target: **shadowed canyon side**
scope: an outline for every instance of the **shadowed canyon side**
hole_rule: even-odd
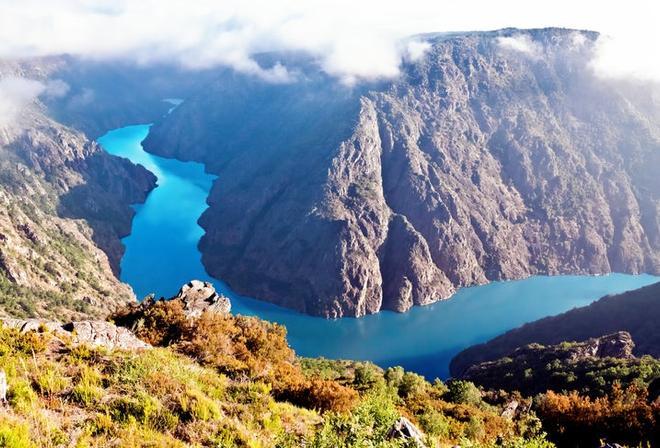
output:
[[[217,175],[201,224],[207,232],[200,245],[206,267],[212,275],[227,281],[236,291],[311,314],[333,317],[366,315],[384,309],[401,311],[449,297],[458,287],[538,274],[636,272],[660,273],[660,179],[653,173],[660,164],[660,127],[629,87],[595,79],[589,66],[596,33],[558,29],[426,36],[432,46],[422,59],[405,64],[401,78],[392,83],[346,88],[306,69],[302,83],[270,85],[235,75],[223,77],[156,124],[144,145],[150,152],[203,162]],[[525,41],[526,46],[510,45],[515,40]]]
[[[118,280],[119,263],[124,251],[120,238],[129,234],[134,211],[129,205],[143,201],[156,182],[154,176],[143,168],[132,164],[127,160],[111,156],[80,132],[62,125],[47,116],[43,104],[37,99],[24,107],[11,123],[0,123],[0,314],[24,317],[77,318],[104,315],[113,308],[136,299],[130,287]],[[27,66],[3,63],[1,79],[14,73],[37,79],[49,72],[49,66],[36,63]]]
[[[545,344],[555,344],[565,341],[578,341],[620,331],[625,331],[631,334],[636,344],[634,353],[638,356],[649,355],[657,358],[660,354],[660,335],[657,331],[657,323],[660,318],[660,282],[642,288],[615,295],[606,296],[587,306],[576,308],[561,314],[544,318],[527,324],[507,332],[485,343],[472,346],[458,353],[451,361],[450,373],[457,378],[472,366],[484,362],[491,361],[504,356],[518,347],[532,343]]]

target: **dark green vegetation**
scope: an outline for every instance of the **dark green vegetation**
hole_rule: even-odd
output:
[[[589,396],[598,397],[604,396],[611,391],[612,384],[617,383],[624,387],[635,385],[646,387],[654,380],[660,377],[660,361],[650,356],[645,356],[641,358],[623,359],[612,357],[601,358],[588,356],[577,360],[570,359],[571,348],[580,344],[565,342],[557,346],[545,347],[536,343],[519,349],[507,357],[474,366],[467,371],[463,377],[489,389],[517,390],[525,395],[529,396],[549,390],[560,391],[576,391]]]
[[[459,376],[471,365],[504,357],[518,347],[533,343],[548,345],[557,344],[563,341],[580,341],[620,331],[627,331],[635,342],[634,354],[639,355],[647,354],[660,358],[660,333],[657,328],[657,324],[660,320],[660,282],[649,286],[617,295],[604,297],[588,306],[575,309],[559,315],[542,319],[525,325],[495,338],[489,342],[471,347],[458,354],[452,361],[450,367],[452,375]]]

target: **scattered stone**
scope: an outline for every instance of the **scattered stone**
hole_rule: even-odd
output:
[[[193,280],[181,288],[177,295],[172,299],[179,299],[182,303],[186,317],[191,318],[199,317],[203,312],[208,311],[220,313],[229,313],[231,309],[231,304],[228,298],[223,295],[219,295],[211,283],[197,280]]]
[[[390,439],[399,439],[412,440],[418,448],[427,448],[423,441],[424,437],[423,433],[411,422],[406,417],[400,417],[392,426],[388,432],[387,437]]]
[[[74,342],[87,344],[92,346],[103,347],[110,349],[135,350],[146,349],[150,348],[150,345],[137,338],[134,334],[127,329],[122,327],[118,327],[109,322],[103,321],[82,321],[78,322],[71,322],[61,327],[72,334]]]

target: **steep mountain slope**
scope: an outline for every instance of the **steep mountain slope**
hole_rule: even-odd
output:
[[[547,344],[557,344],[563,341],[580,341],[619,331],[628,331],[636,343],[634,352],[637,356],[646,354],[660,358],[660,334],[657,330],[657,323],[660,318],[660,282],[646,287],[613,296],[606,296],[588,306],[575,309],[559,315],[545,318],[522,326],[497,337],[486,343],[473,346],[459,353],[451,362],[450,369],[452,376],[459,376],[471,366],[486,361],[494,360],[505,356],[518,347],[532,343]]]
[[[119,262],[124,249],[119,238],[129,233],[133,211],[129,205],[143,200],[154,185],[156,178],[143,168],[109,155],[83,135],[54,121],[46,116],[44,107],[37,98],[21,106],[11,121],[0,124],[0,315],[53,317],[60,318],[107,314],[109,309],[136,299],[129,287],[118,280]],[[49,71],[48,67],[36,68],[7,63],[1,66],[0,76],[19,76],[23,78],[40,79]]]
[[[660,272],[660,179],[653,173],[660,164],[660,127],[654,101],[638,102],[627,88],[596,79],[588,65],[594,47],[595,33],[556,29],[425,36],[431,47],[422,59],[404,64],[402,77],[390,83],[347,88],[306,69],[296,84],[270,85],[236,76],[224,76],[156,125],[144,145],[158,154],[203,161],[218,176],[201,223],[207,232],[200,245],[208,271],[242,293],[312,314],[332,317],[359,316],[385,309],[400,311],[449,297],[457,287],[538,274],[630,272]]]

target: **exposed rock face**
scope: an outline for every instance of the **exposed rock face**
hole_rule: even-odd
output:
[[[621,359],[629,359],[634,358],[633,352],[635,345],[630,334],[624,330],[611,335],[603,336],[599,338],[593,338],[585,342],[584,350],[577,351],[573,354],[572,359],[581,359],[587,357],[605,358],[610,357]]]
[[[660,357],[660,334],[657,330],[657,323],[660,319],[660,282],[639,289],[612,296],[606,296],[585,307],[577,308],[556,316],[549,317],[526,324],[521,327],[505,333],[485,343],[470,347],[461,352],[452,359],[450,366],[451,376],[460,376],[474,365],[504,357],[519,347],[534,343],[547,345],[559,343],[566,340],[591,341],[580,346],[584,353],[600,357],[612,356],[619,358],[629,358],[633,354]],[[599,336],[604,334],[613,334],[605,338]]]
[[[58,322],[41,319],[22,319],[6,318],[2,320],[2,324],[7,327],[16,329],[23,333],[30,331],[40,331],[42,328],[52,332],[62,331],[62,324]]]
[[[182,287],[173,300],[180,300],[183,305],[185,315],[190,318],[196,318],[206,311],[221,313],[229,313],[231,309],[231,304],[228,298],[222,295],[217,294],[211,283],[193,280]]]
[[[423,433],[411,422],[406,417],[400,417],[393,425],[386,436],[391,439],[398,439],[411,440],[417,448],[422,448],[426,447],[423,441],[424,437]]]
[[[660,273],[660,178],[654,174],[660,163],[660,128],[656,106],[648,106],[629,88],[596,79],[587,64],[594,49],[595,33],[550,29],[427,37],[432,47],[420,61],[407,63],[400,78],[393,82],[345,89],[314,72],[299,84],[274,86],[238,77],[225,77],[157,123],[145,143],[147,149],[167,156],[202,161],[218,176],[209,198],[210,207],[200,221],[207,232],[200,245],[207,270],[242,293],[312,314],[332,317],[359,316],[385,309],[400,311],[449,297],[457,287],[539,274],[630,272]],[[523,52],[510,42],[521,39],[528,43]]]
[[[2,319],[2,325],[12,328],[15,328],[22,332],[47,330],[58,336],[63,336],[69,339],[75,344],[81,344],[104,347],[111,350],[115,349],[128,350],[138,350],[152,347],[134,336],[128,329],[122,327],[118,327],[109,322],[103,321],[80,321],[63,324],[59,322],[40,319],[29,319],[25,320],[9,319]]]

